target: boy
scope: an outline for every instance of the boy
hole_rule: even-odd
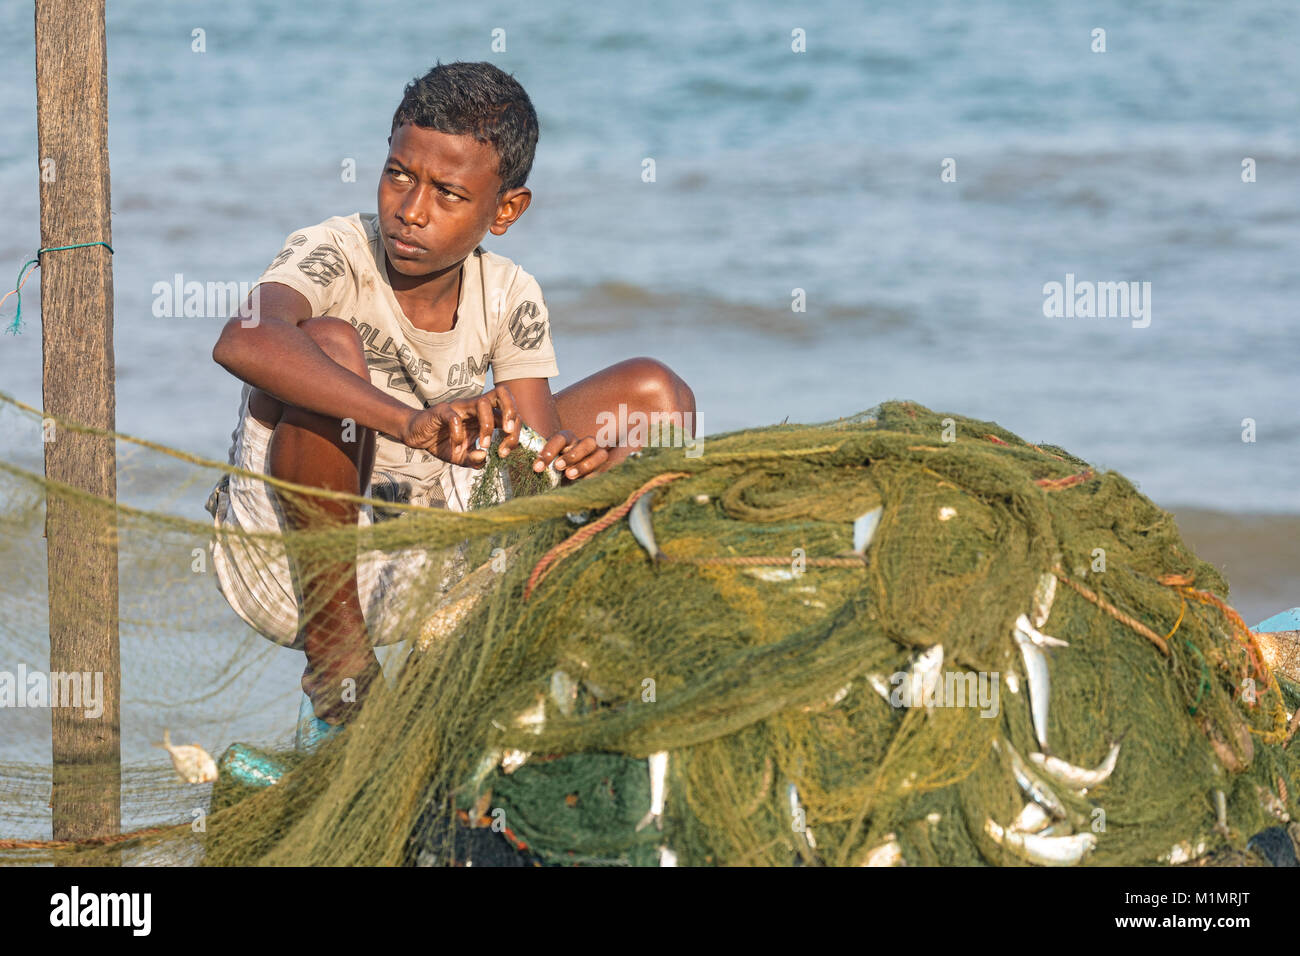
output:
[[[213,350],[213,359],[245,383],[230,463],[306,486],[464,511],[478,470],[494,427],[503,428],[502,455],[518,442],[519,420],[548,438],[534,469],[552,466],[569,482],[606,470],[634,451],[635,444],[598,445],[599,417],[625,403],[629,412],[695,415],[694,394],[681,378],[656,360],[636,357],[606,368],[552,395],[547,379],[558,374],[546,305],[536,280],[507,259],[478,246],[487,232],[501,237],[531,203],[527,180],[538,134],[537,118],[526,92],[514,79],[489,63],[438,64],[408,86],[392,120],[389,155],[379,181],[377,214],[335,217],[291,234],[250,294],[253,318],[230,318]],[[419,571],[425,555],[395,557],[373,552],[328,568],[289,547],[284,561],[267,561],[237,538],[218,536],[212,548],[219,588],[241,617],[270,640],[305,651],[308,663],[301,682],[316,718],[337,727],[353,716],[380,670],[371,645],[384,631],[385,593],[394,594]],[[263,482],[227,475],[208,501],[216,526],[258,531],[370,523],[376,516],[352,503],[313,497],[299,507]],[[489,366],[496,388],[482,394]]]

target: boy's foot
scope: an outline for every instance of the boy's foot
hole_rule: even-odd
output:
[[[332,725],[316,716],[310,697],[304,694],[300,705],[295,736],[295,750],[301,753],[312,754],[325,742],[343,731],[345,724]]]

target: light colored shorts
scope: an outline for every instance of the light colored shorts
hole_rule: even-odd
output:
[[[278,644],[303,650],[299,593],[282,543],[275,539],[247,539],[220,531],[282,532],[288,527],[279,499],[266,482],[227,472],[217,484],[206,503],[217,533],[209,544],[218,588],[238,615],[256,631]],[[361,610],[372,641],[379,646],[404,640],[420,622],[402,619],[413,603],[403,599],[409,587],[448,589],[467,572],[463,544],[440,552],[414,548],[393,552],[367,550],[359,554],[356,569]],[[432,487],[422,487],[405,475],[375,470],[365,497],[466,510],[453,481],[450,495],[434,481]],[[269,448],[272,430],[246,412],[245,402],[241,428],[236,430],[230,463],[247,471],[269,474]],[[362,505],[357,524],[362,528],[377,521],[371,505]],[[435,578],[432,564],[443,563]],[[404,512],[391,512],[394,521]]]

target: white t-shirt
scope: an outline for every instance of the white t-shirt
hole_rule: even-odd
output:
[[[415,409],[483,393],[489,367],[495,384],[518,378],[553,378],[558,372],[546,305],[537,281],[509,259],[478,248],[463,262],[456,326],[446,333],[416,329],[400,308],[388,276],[376,215],[336,217],[293,233],[256,283],[279,282],[300,292],[310,304],[313,316],[330,315],[349,321],[360,333],[373,385]],[[470,488],[481,471],[448,463],[381,433],[377,435],[373,486],[385,479],[413,486],[417,503],[466,510]]]

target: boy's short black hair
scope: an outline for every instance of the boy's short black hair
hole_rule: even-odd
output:
[[[439,63],[424,75],[408,84],[393,118],[392,132],[405,122],[451,135],[473,135],[476,140],[493,147],[499,156],[498,173],[502,182],[502,192],[524,185],[532,165],[539,129],[537,117],[527,93],[513,77],[488,62]]]

